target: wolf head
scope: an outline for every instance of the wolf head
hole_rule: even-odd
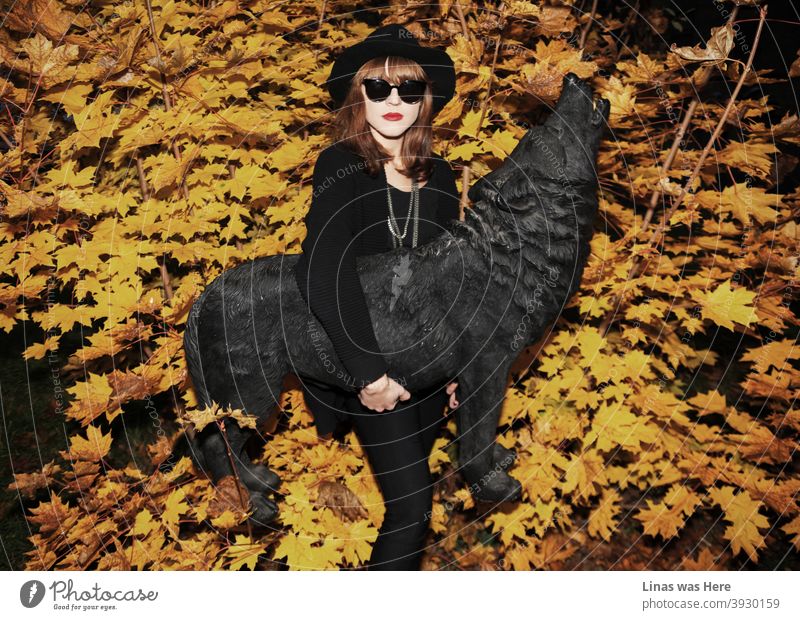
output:
[[[515,213],[525,213],[533,207],[539,198],[537,189],[552,188],[556,182],[569,194],[596,187],[597,183],[595,164],[600,139],[607,122],[610,107],[607,99],[600,99],[595,106],[591,88],[574,74],[570,73],[564,77],[561,95],[553,112],[544,124],[529,129],[503,164],[503,165],[475,183],[469,190],[469,197],[474,202],[484,200],[497,208]]]

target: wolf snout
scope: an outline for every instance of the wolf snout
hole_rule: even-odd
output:
[[[468,197],[473,202],[477,202],[483,199],[493,206],[501,208],[505,206],[505,201],[496,185],[485,177],[483,177],[476,182],[468,191]]]

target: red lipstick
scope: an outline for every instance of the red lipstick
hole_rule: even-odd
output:
[[[403,115],[399,113],[388,113],[383,115],[383,118],[390,121],[399,120],[403,118]]]

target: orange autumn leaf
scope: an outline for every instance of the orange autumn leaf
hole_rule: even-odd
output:
[[[720,488],[714,487],[709,490],[709,495],[724,511],[725,519],[733,524],[724,531],[726,539],[730,540],[733,552],[737,554],[744,551],[755,563],[758,559],[758,550],[764,546],[764,537],[758,530],[769,527],[769,521],[759,512],[762,503],[751,498],[746,489],[735,495],[735,488],[727,485]]]
[[[104,435],[100,429],[94,426],[90,426],[86,429],[87,437],[73,436],[71,439],[69,453],[71,458],[88,461],[98,461],[108,454],[112,444],[112,436],[110,432]]]

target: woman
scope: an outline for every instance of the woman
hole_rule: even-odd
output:
[[[332,342],[338,358],[357,385],[353,393],[302,378],[304,394],[320,436],[354,425],[382,493],[387,510],[368,565],[371,570],[418,570],[427,533],[433,493],[428,458],[443,419],[444,408],[449,395],[451,408],[457,407],[456,383],[412,395],[391,376],[391,370],[378,347],[365,297],[355,269],[355,256],[389,251],[398,246],[415,247],[445,233],[449,222],[459,217],[459,203],[454,174],[448,163],[431,152],[431,120],[454,95],[455,77],[452,60],[443,50],[421,47],[410,32],[397,24],[377,29],[363,41],[345,50],[336,60],[326,85],[339,108],[335,124],[337,134],[334,143],[320,153],[314,169],[312,203],[306,218],[307,233],[295,271],[298,288]],[[398,291],[413,274],[403,274],[401,262],[396,270]]]

